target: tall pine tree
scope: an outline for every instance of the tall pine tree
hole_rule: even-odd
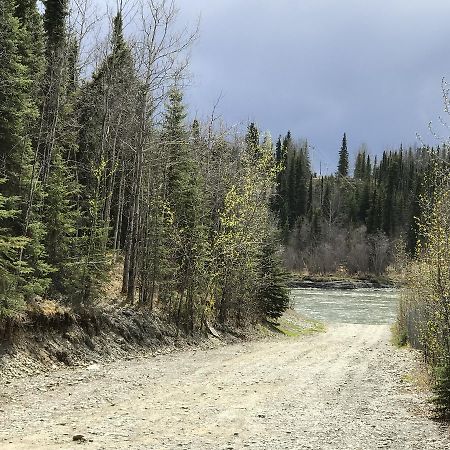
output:
[[[339,152],[338,171],[337,170],[338,176],[344,177],[348,177],[349,165],[349,155],[347,147],[347,140],[346,133],[344,133],[341,148]]]
[[[32,148],[29,127],[37,111],[32,95],[34,90],[29,77],[30,71],[23,62],[28,61],[23,52],[23,43],[30,41],[26,29],[15,15],[15,2],[8,0],[1,3],[1,9],[0,50],[0,121],[1,177],[5,179],[2,190],[6,199],[14,197],[14,204],[11,209],[18,212],[10,217],[12,236],[26,236],[26,243],[19,251],[17,263],[19,267],[27,267],[26,274],[18,288],[26,297],[30,298],[37,294],[42,294],[49,285],[48,275],[50,268],[45,262],[45,251],[42,243],[45,231],[31,195],[36,181],[36,159]]]

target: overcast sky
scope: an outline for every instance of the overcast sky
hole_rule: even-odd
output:
[[[182,0],[178,0],[181,23],[194,23],[197,16],[201,15],[200,36],[192,51],[191,68],[193,80],[186,97],[191,113],[202,119],[209,115],[218,97],[222,95],[217,111],[228,124],[256,122],[261,130],[269,130],[274,138],[290,129],[296,138],[307,138],[311,144],[314,166],[317,171],[321,160],[323,170],[334,171],[343,132],[347,133],[351,155],[364,141],[373,155],[386,149],[415,143],[418,132],[427,143],[436,143],[428,130],[428,121],[438,121],[443,109],[440,79],[450,75],[450,0]]]

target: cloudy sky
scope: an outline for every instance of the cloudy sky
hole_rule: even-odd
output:
[[[217,111],[228,124],[245,124],[254,120],[262,130],[269,130],[274,138],[290,129],[295,137],[308,139],[312,147],[313,162],[317,171],[322,160],[322,170],[334,171],[343,133],[347,132],[350,152],[354,154],[363,141],[373,154],[403,144],[414,144],[418,132],[428,144],[436,142],[427,128],[430,121],[438,122],[443,110],[440,79],[450,75],[450,0],[178,0],[181,23],[192,23],[201,15],[200,36],[192,51],[191,66],[193,80],[186,97],[190,110],[200,118],[208,117],[216,100],[221,96]],[[436,131],[442,134],[446,131],[436,125]]]

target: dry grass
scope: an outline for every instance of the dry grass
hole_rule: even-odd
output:
[[[113,263],[110,271],[107,278],[107,281],[103,287],[104,296],[102,298],[99,302],[100,305],[105,305],[116,304],[120,303],[123,299],[123,294],[121,293],[122,285],[123,269],[124,263],[122,258],[120,258],[115,262]]]
[[[32,311],[30,312],[38,313],[43,316],[48,317],[53,317],[61,315],[65,313],[69,313],[70,309],[52,300],[48,299],[42,299],[44,300],[37,301],[27,306],[27,310]]]
[[[422,364],[419,368],[410,373],[403,375],[402,379],[404,382],[412,385],[420,391],[425,393],[429,393],[432,386],[432,379],[430,374],[426,367]]]

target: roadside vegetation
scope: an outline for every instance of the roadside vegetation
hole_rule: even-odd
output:
[[[197,34],[179,30],[174,2],[141,0],[117,11],[109,21],[109,34],[102,40],[97,39],[105,21],[92,20],[95,6],[86,1],[46,0],[41,11],[37,1],[4,0],[0,5],[0,320],[19,314],[48,299],[79,312],[99,304],[112,291],[115,304],[144,309],[168,320],[190,333],[204,328],[210,323],[238,326],[268,318],[277,319],[289,304],[275,218],[269,207],[280,165],[275,159],[269,134],[262,138],[252,124],[244,134],[217,124],[214,114],[208,122],[188,121],[183,98],[183,85],[189,49]],[[121,286],[110,289],[113,281]]]
[[[438,416],[445,419],[450,419],[450,240],[450,173],[447,161],[436,159],[434,169],[425,180],[427,191],[421,198],[421,204],[424,212],[419,222],[420,238],[417,245],[417,255],[410,265],[405,288],[401,299],[397,329],[398,340],[402,343],[408,342],[413,346],[421,349],[430,372],[434,394],[433,400]]]
[[[138,0],[118,9],[109,19],[95,17],[95,6],[88,1],[52,0],[0,0],[0,335],[16,321],[77,317],[77,313],[107,307],[128,308],[165,320],[189,335],[218,326],[245,327],[251,323],[279,320],[289,306],[288,271],[321,280],[341,278],[395,280],[399,273],[407,273],[396,332],[398,342],[421,348],[432,373],[436,408],[441,417],[450,418],[450,155],[448,144],[432,148],[400,148],[384,151],[380,158],[372,157],[364,144],[359,148],[353,169],[345,133],[340,144],[339,161],[335,174],[316,173],[311,166],[309,142],[294,138],[290,132],[273,142],[269,133],[262,134],[253,122],[244,131],[221,124],[213,111],[208,121],[191,120],[183,98],[189,51],[198,31],[178,30],[176,5],[170,1]],[[281,332],[292,337],[305,332],[304,328],[282,319],[277,326]],[[322,326],[313,322],[307,329],[320,332]]]
[[[431,171],[436,158],[448,161],[449,155],[446,147],[428,148],[401,148],[383,152],[381,158],[372,157],[364,145],[358,150],[353,171],[350,167],[346,134],[342,141],[338,169],[334,175],[323,175],[312,172],[307,141],[294,141],[289,132],[284,139],[279,139],[276,145],[277,161],[282,162],[282,168],[277,177],[277,194],[273,201],[273,207],[277,214],[285,246],[284,255],[285,266],[291,271],[315,279],[322,277],[340,279],[372,279],[397,283],[401,281],[401,274],[409,259],[415,255],[418,232],[415,217],[421,216],[421,204],[419,199],[422,194],[424,176]]]

